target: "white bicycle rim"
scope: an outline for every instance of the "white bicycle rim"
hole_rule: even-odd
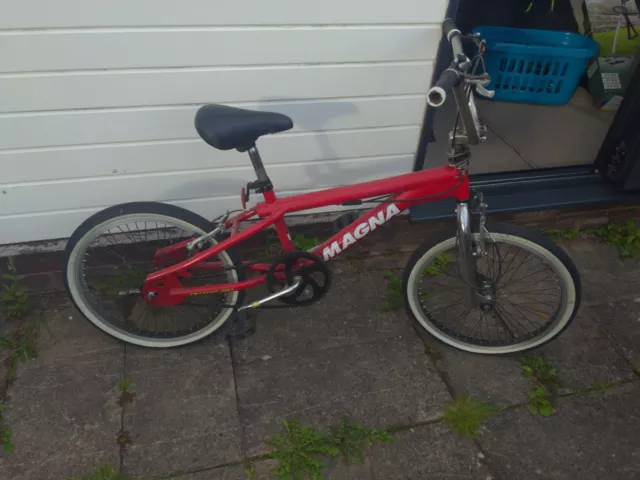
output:
[[[501,233],[490,232],[496,243],[510,243],[526,250],[546,260],[558,276],[562,286],[562,299],[560,311],[552,325],[539,337],[535,337],[519,344],[489,347],[470,344],[445,334],[432,323],[425,314],[420,304],[417,286],[422,272],[440,254],[455,247],[456,240],[455,236],[435,245],[422,256],[414,265],[410,273],[407,285],[407,297],[410,309],[416,319],[426,331],[443,342],[459,349],[474,353],[487,354],[507,354],[529,349],[546,342],[558,335],[570,320],[576,304],[576,292],[575,285],[570,273],[561,260],[548,250],[540,245],[518,236]]]
[[[101,317],[87,300],[85,296],[85,290],[80,287],[82,280],[81,261],[88,247],[100,233],[126,221],[136,219],[137,222],[163,222],[177,226],[201,235],[207,232],[189,223],[174,217],[158,214],[137,213],[112,218],[96,226],[89,231],[78,241],[68,259],[67,278],[69,290],[77,306],[87,319],[100,329],[109,334],[126,342],[146,347],[165,348],[180,346],[195,342],[211,334],[221,327],[233,312],[231,308],[224,309],[212,322],[202,329],[185,336],[174,338],[151,338],[143,336],[139,336],[117,328],[110,323],[103,321]],[[217,255],[222,263],[229,266],[234,265],[231,259],[225,251]],[[235,291],[229,294],[229,304],[236,304],[239,292]],[[233,283],[238,281],[237,271],[229,270]]]

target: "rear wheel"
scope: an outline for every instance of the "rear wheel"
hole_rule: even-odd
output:
[[[186,259],[188,255],[186,248],[179,247],[170,255],[156,257],[159,249],[195,238],[214,229],[210,222],[194,213],[175,206],[152,202],[140,202],[120,205],[106,209],[90,217],[74,233],[66,246],[64,276],[67,288],[76,306],[91,323],[107,333],[126,342],[147,347],[174,347],[195,342],[208,336],[220,328],[234,311],[230,305],[241,304],[244,293],[235,291],[211,295],[189,296],[182,304],[166,307],[154,306],[145,301],[140,291],[148,274]],[[224,268],[208,271],[192,271],[192,277],[179,280],[185,286],[236,282],[243,279],[242,270],[232,268],[240,265],[232,250],[226,250],[207,261],[220,263]],[[217,240],[211,239],[204,242],[203,249],[215,244]]]
[[[439,340],[461,350],[484,354],[503,354],[523,351],[544,344],[556,337],[568,326],[575,316],[580,304],[581,288],[578,272],[569,256],[543,234],[518,226],[503,224],[493,224],[488,227],[490,234],[486,239],[486,255],[477,261],[477,279],[475,285],[478,293],[479,307],[470,308],[465,297],[469,287],[459,274],[457,240],[454,230],[435,240],[424,244],[414,252],[405,270],[404,285],[405,300],[411,314],[421,327]]]

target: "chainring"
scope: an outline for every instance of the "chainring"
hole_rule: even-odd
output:
[[[292,252],[286,254],[271,265],[266,274],[266,285],[270,293],[275,293],[288,286],[293,285],[300,279],[301,283],[299,287],[290,294],[280,297],[279,300],[289,305],[308,305],[321,299],[328,292],[331,282],[331,273],[325,263],[317,256],[307,252]]]

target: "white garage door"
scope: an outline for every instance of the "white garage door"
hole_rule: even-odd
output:
[[[389,3],[366,0],[325,0],[316,3],[297,0],[183,0],[21,0],[16,2],[2,1],[0,23],[0,244],[68,237],[80,222],[100,208],[127,201],[158,200],[174,203],[210,218],[227,208],[237,208],[239,188],[255,178],[247,156],[238,152],[218,152],[199,139],[193,127],[193,115],[200,104],[216,102],[285,113],[294,118],[295,130],[260,140],[258,146],[278,192],[283,194],[377,178],[411,171],[425,107],[425,94],[429,84],[447,0],[397,0]]]

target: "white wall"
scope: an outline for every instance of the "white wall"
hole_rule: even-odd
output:
[[[193,127],[193,115],[200,104],[216,102],[289,114],[296,125],[292,131],[262,139],[258,145],[278,193],[284,193],[367,180],[411,171],[424,111],[425,98],[438,45],[447,0],[378,2],[369,0],[306,2],[298,0],[182,0],[55,0],[0,0],[0,244],[68,237],[80,222],[97,210],[121,202],[137,200],[162,200],[180,205],[210,218],[227,208],[238,207],[238,189],[254,177],[248,158],[237,152],[220,152],[201,142]]]

